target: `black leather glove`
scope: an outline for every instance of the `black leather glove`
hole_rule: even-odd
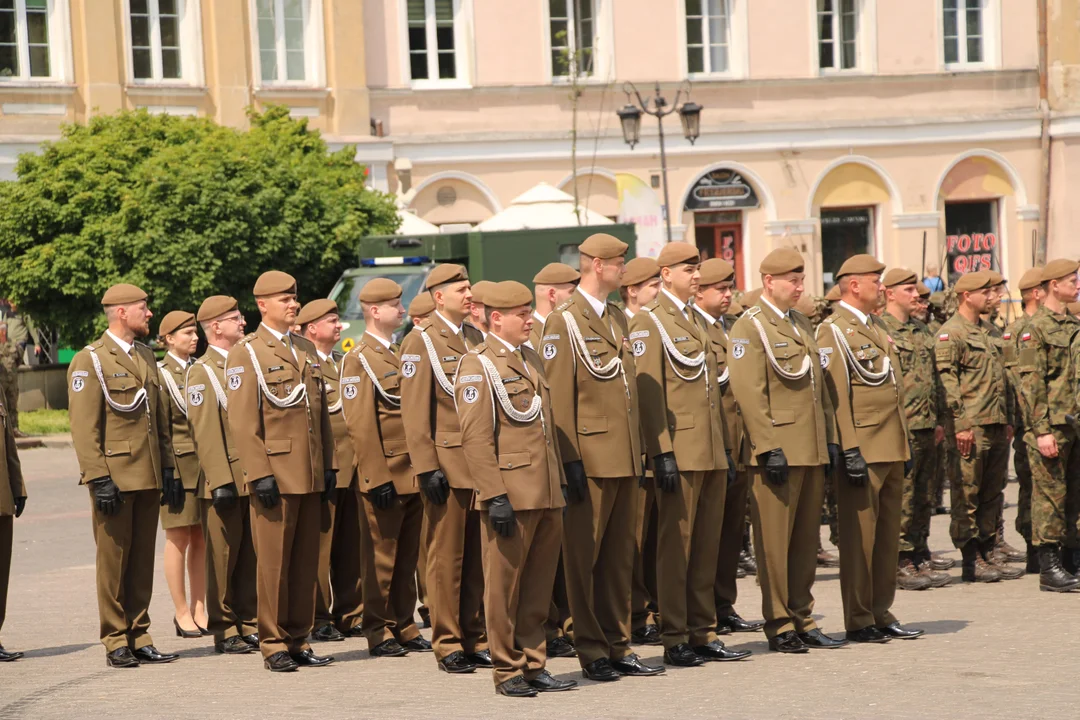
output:
[[[397,495],[395,487],[391,481],[373,489],[368,495],[372,503],[377,509],[384,510],[390,508]]]
[[[112,516],[118,513],[123,502],[122,497],[118,488],[109,476],[102,477],[89,482],[94,495],[97,509],[102,515],[108,516]]]
[[[726,472],[727,482],[727,486],[731,486],[735,482],[737,475],[736,464],[731,455],[730,451],[725,451],[726,459],[728,467]]]
[[[170,512],[175,513],[181,512],[184,506],[184,488],[182,482],[176,478],[174,468],[163,468],[162,473],[162,497],[160,503],[161,506],[168,506]]]
[[[420,474],[419,479],[419,484],[421,489],[428,501],[438,505],[442,505],[446,503],[449,495],[449,485],[444,473],[440,470],[435,470],[429,472]]]
[[[321,496],[323,502],[328,502],[331,498],[336,490],[337,476],[337,472],[333,470],[324,470],[324,490]]]
[[[25,496],[14,498],[15,508],[15,518],[19,518],[24,511],[27,498]]]
[[[841,461],[841,450],[839,445],[834,443],[830,443],[827,445],[828,457],[828,464],[826,470],[826,474],[831,475],[840,467]]]
[[[264,508],[270,509],[278,505],[280,501],[280,494],[275,476],[271,475],[258,479],[252,483],[252,490]]]
[[[515,513],[507,495],[504,494],[491,499],[488,504],[488,510],[493,529],[500,535],[504,537],[512,537],[515,521]]]
[[[212,502],[214,509],[220,512],[230,510],[237,504],[239,495],[237,487],[234,483],[229,483],[212,490]]]
[[[665,492],[671,493],[676,490],[679,473],[674,452],[666,452],[654,457],[654,478],[657,486]]]
[[[788,481],[789,468],[787,460],[782,448],[777,448],[758,455],[759,465],[764,468],[765,475],[768,481],[776,485],[783,485]]]
[[[583,463],[581,460],[568,462],[563,464],[566,479],[567,501],[574,504],[582,501],[589,495],[588,484]]]
[[[863,487],[869,478],[869,473],[867,464],[858,448],[853,448],[844,452],[844,465],[847,478],[850,484],[857,487]]]

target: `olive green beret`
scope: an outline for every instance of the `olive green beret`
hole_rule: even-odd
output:
[[[360,291],[358,296],[360,301],[364,303],[378,303],[391,301],[400,297],[403,291],[401,286],[394,281],[387,278],[375,278],[364,285]]]
[[[537,273],[533,279],[533,284],[553,285],[571,283],[577,283],[580,279],[580,273],[570,266],[563,263],[554,262],[548,264]]]
[[[992,278],[988,272],[984,271],[979,271],[962,275],[953,286],[954,291],[958,294],[964,292],[970,292],[988,288],[993,286]]]
[[[1080,264],[1076,261],[1064,259],[1055,259],[1047,263],[1042,273],[1042,283],[1067,277],[1076,273]]]
[[[882,280],[884,286],[888,288],[908,284],[914,284],[918,282],[917,274],[913,271],[905,268],[894,268],[885,274]]]
[[[504,281],[497,283],[489,283],[490,287],[485,288],[483,302],[486,307],[498,309],[509,309],[531,304],[533,299],[532,293],[525,285],[516,281]]]
[[[435,309],[434,301],[430,293],[426,292],[417,294],[411,302],[408,308],[408,313],[409,317],[418,318],[431,314]]]
[[[588,237],[579,247],[579,253],[591,257],[602,259],[609,259],[626,255],[629,247],[626,243],[607,233],[597,233]]]
[[[204,322],[212,320],[238,308],[238,301],[230,296],[216,295],[205,299],[198,309],[197,318],[198,322]]]
[[[472,301],[479,304],[487,305],[486,298],[485,300],[486,294],[496,283],[486,280],[482,280],[471,286]]]
[[[779,248],[770,252],[762,261],[759,267],[759,272],[763,275],[780,275],[792,272],[802,272],[805,265],[802,255],[797,251],[791,248]]]
[[[167,335],[171,334],[185,327],[194,327],[196,323],[196,316],[189,312],[176,310],[167,313],[161,321],[159,327],[158,336],[163,338]]]
[[[841,266],[835,277],[837,280],[847,275],[879,274],[884,270],[886,266],[871,255],[865,254],[857,254],[847,259]]]
[[[313,322],[331,313],[337,313],[338,309],[336,303],[332,300],[325,298],[320,298],[312,301],[303,306],[297,315],[296,320],[296,324],[303,325]]]
[[[660,268],[655,259],[648,257],[637,257],[626,263],[623,276],[621,282],[621,287],[627,287],[643,283],[659,275],[660,273]]]
[[[702,287],[730,280],[734,277],[735,271],[732,265],[723,259],[717,258],[710,258],[702,263],[700,269],[700,285]]]
[[[430,290],[438,286],[449,283],[468,280],[468,274],[465,268],[461,265],[449,263],[445,263],[436,266],[428,276],[425,285],[425,289]]]
[[[924,299],[929,298],[931,292],[927,286],[921,281],[917,281],[916,285],[919,297]]]
[[[135,303],[147,299],[147,294],[141,289],[134,285],[125,283],[120,283],[112,286],[105,292],[100,302],[104,306],[122,305]]]
[[[658,266],[662,268],[684,263],[700,263],[700,254],[696,246],[685,242],[672,242],[667,244],[663,247],[656,260]]]
[[[1026,271],[1021,277],[1019,283],[1019,290],[1022,292],[1040,286],[1043,281],[1043,273],[1045,268],[1042,266],[1037,266]]]
[[[295,293],[297,284],[295,278],[287,273],[274,270],[262,273],[257,280],[253,289],[253,293],[255,297],[261,297],[285,293]]]

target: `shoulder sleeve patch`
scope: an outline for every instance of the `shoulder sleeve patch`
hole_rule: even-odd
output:
[[[226,373],[228,375],[235,375],[243,373],[245,369],[243,366],[239,366],[235,367],[227,368]]]
[[[482,382],[483,376],[479,374],[473,375],[465,375],[458,378],[458,383],[477,383]]]
[[[560,334],[549,334],[543,336],[542,341],[554,340],[560,340],[561,336]]]
[[[645,330],[635,331],[630,333],[629,338],[632,340],[640,338],[645,338],[649,337],[651,331]]]
[[[416,362],[421,360],[421,356],[412,354],[406,354],[401,356],[401,360],[404,362]]]

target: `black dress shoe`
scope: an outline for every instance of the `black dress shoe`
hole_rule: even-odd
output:
[[[467,660],[477,667],[484,668],[493,668],[493,663],[491,659],[490,652],[487,650],[481,650],[465,656]]]
[[[2,645],[0,645],[0,662],[9,662],[17,660],[23,657],[25,653],[14,651],[8,651],[4,649]]]
[[[680,643],[664,651],[664,662],[669,665],[685,667],[693,667],[702,665],[706,661],[702,657],[696,654],[687,643]]]
[[[651,623],[638,630],[633,631],[631,635],[631,640],[637,643],[647,645],[658,645],[662,644],[662,639],[657,625]]]
[[[743,659],[751,655],[751,652],[746,650],[732,650],[727,648],[718,640],[714,640],[706,645],[700,646],[695,646],[693,649],[694,653],[707,660],[712,661],[734,661]]]
[[[257,633],[242,636],[243,641],[248,644],[255,648],[258,648],[260,644],[260,640]]]
[[[638,655],[632,653],[620,659],[610,661],[611,666],[619,675],[636,676],[651,676],[665,673],[665,669],[663,665],[655,666],[650,666],[643,663]]]
[[[538,676],[532,680],[527,681],[529,686],[540,692],[557,692],[569,690],[577,686],[577,682],[572,680],[559,680],[554,677],[546,670],[542,670]]]
[[[323,642],[339,642],[345,640],[345,636],[331,624],[326,624],[311,633],[312,640]]]
[[[874,626],[869,626],[856,631],[847,631],[845,635],[849,641],[860,643],[884,643],[889,641],[890,637],[882,632]]]
[[[572,643],[565,637],[559,636],[548,642],[546,646],[546,654],[548,658],[563,657],[576,657],[576,650]]]
[[[178,659],[180,655],[174,654],[165,654],[161,653],[152,645],[148,645],[133,651],[134,656],[142,663],[155,664],[163,664],[170,663]]]
[[[469,661],[463,652],[459,651],[455,651],[443,659],[438,661],[438,666],[440,670],[452,674],[458,674],[471,673],[476,670],[476,665]]]
[[[899,622],[894,622],[888,625],[875,628],[885,635],[891,638],[902,639],[914,639],[924,634],[924,630],[920,629],[912,629],[903,627]]]
[[[106,654],[107,666],[114,668],[133,668],[140,666],[140,662],[128,647],[123,647]]]
[[[736,612],[729,615],[717,618],[717,633],[722,628],[734,632],[755,632],[763,629],[764,625],[764,621],[747,621],[742,618]]]
[[[305,667],[319,667],[328,665],[334,662],[334,656],[316,656],[310,648],[297,653],[290,653],[290,656],[297,665]]]
[[[408,650],[400,644],[394,639],[389,639],[369,649],[369,654],[373,657],[400,657],[408,654]]]
[[[403,648],[410,652],[433,652],[433,648],[431,643],[421,636],[417,636],[416,638],[401,644]]]
[[[835,639],[821,632],[820,629],[816,628],[804,633],[799,633],[798,637],[802,640],[805,645],[811,648],[820,649],[833,649],[847,646],[849,644],[847,639]]]
[[[346,638],[360,638],[365,636],[361,624],[357,624],[345,630],[341,631],[342,635]]]
[[[809,651],[808,647],[794,630],[790,630],[781,633],[773,638],[769,639],[769,646],[770,650],[783,653],[804,653]]]
[[[216,652],[222,654],[245,654],[253,652],[256,649],[250,645],[239,636],[232,636],[221,642],[215,642],[214,647]]]
[[[523,677],[519,675],[512,678],[496,686],[496,693],[509,697],[520,698],[537,696],[538,691],[526,682]]]
[[[611,662],[606,658],[601,658],[582,667],[582,675],[587,679],[599,682],[610,682],[619,680],[621,676],[614,668]]]
[[[272,672],[289,672],[298,671],[299,665],[290,656],[286,651],[279,651],[264,660],[264,667]]]

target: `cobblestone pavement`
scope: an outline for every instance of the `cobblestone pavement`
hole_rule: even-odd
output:
[[[258,656],[226,657],[214,654],[211,639],[181,640],[172,632],[170,603],[160,565],[151,612],[156,645],[163,651],[178,651],[183,657],[172,665],[124,671],[106,669],[102,645],[98,644],[94,583],[94,553],[86,491],[78,487],[75,456],[71,449],[44,448],[22,452],[30,496],[27,513],[15,523],[15,544],[8,616],[2,639],[6,647],[27,652],[24,660],[0,666],[0,718],[79,718],[120,714],[150,718],[367,718],[381,716],[427,718],[490,717],[510,713],[514,718],[579,717],[655,718],[667,716],[745,718],[999,718],[1065,716],[1075,713],[1075,670],[1080,653],[1080,594],[1039,593],[1036,577],[976,587],[957,585],[938,590],[899,593],[895,609],[902,621],[928,631],[920,640],[787,656],[768,652],[762,634],[726,636],[728,645],[755,651],[748,661],[668,671],[666,676],[598,684],[582,680],[575,659],[555,659],[548,666],[555,675],[581,681],[579,690],[517,701],[495,696],[489,673],[453,677],[437,671],[431,654],[372,660],[360,638],[316,647],[337,657],[334,666],[275,676],[263,670]],[[825,632],[843,632],[838,572],[829,568],[818,573],[816,616]],[[752,577],[741,581],[739,609],[747,618],[760,616],[760,595]],[[934,517],[931,545],[958,559],[947,538],[947,516]],[[1011,543],[1022,546],[1012,529],[1015,508],[1008,509],[1006,523]],[[638,648],[647,661],[661,662],[657,648]],[[1015,503],[1016,485],[1009,485],[1008,499]]]

